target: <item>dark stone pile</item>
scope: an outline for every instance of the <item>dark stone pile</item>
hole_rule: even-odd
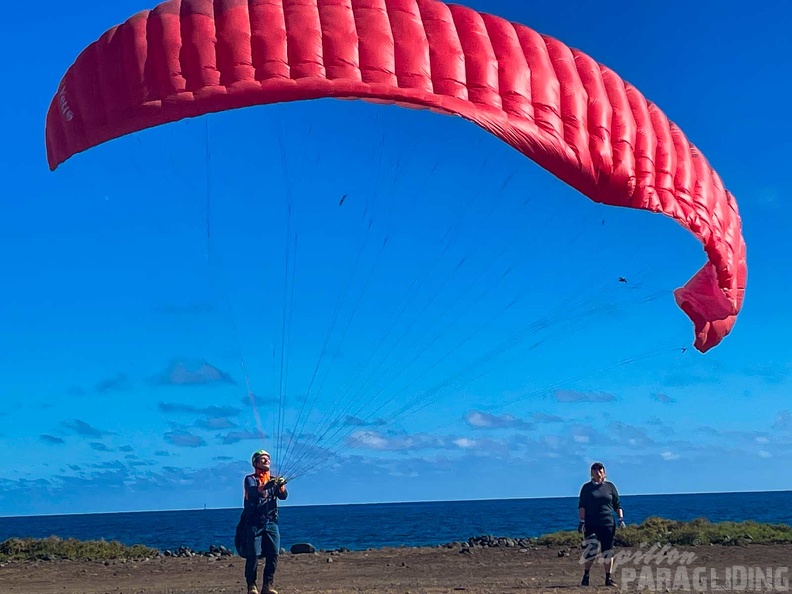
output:
[[[459,549],[459,553],[464,554],[472,554],[474,548],[514,548],[524,552],[539,548],[535,540],[530,538],[522,538],[502,537],[490,535],[482,535],[480,536],[471,537],[466,541],[454,541],[433,547],[435,548]]]
[[[469,550],[475,548],[514,548],[524,550],[539,549],[536,539],[528,538],[501,537],[490,535],[470,537],[467,541],[455,541],[438,545],[433,545],[427,548],[435,548],[460,549],[460,552],[470,552]],[[323,553],[336,554],[350,552],[349,548],[328,549],[317,549],[309,543],[300,543],[292,546],[290,552],[294,554],[300,554]],[[412,547],[403,545],[398,548],[411,549],[425,548],[420,546]],[[367,551],[377,550],[369,547]]]
[[[216,558],[229,556],[233,556],[234,552],[224,546],[211,545],[208,551],[201,552],[192,550],[188,547],[182,546],[175,551],[165,550],[162,554],[162,556],[169,557],[179,557],[183,558],[196,557],[214,557]]]
[[[460,549],[460,553],[471,553],[474,548],[513,548],[526,551],[539,548],[534,538],[522,538],[502,537],[490,535],[472,536],[466,541],[456,541],[429,547],[432,548]],[[184,546],[180,547],[174,551],[168,550],[163,551],[160,556],[185,558],[194,557],[218,557],[234,556],[235,552],[223,546],[212,545],[207,552],[196,551]],[[342,547],[335,549],[318,549],[310,543],[298,543],[291,546],[289,552],[294,555],[307,554],[326,554],[335,555],[352,552],[348,548]],[[409,549],[422,547],[412,547],[402,546],[401,548]],[[287,550],[281,549],[281,554],[285,554]],[[368,551],[374,550],[369,547]]]
[[[469,538],[466,543],[450,543],[454,549],[457,546],[463,546],[466,544],[471,547],[490,548],[518,548],[523,549],[534,548],[537,546],[535,540],[530,538],[522,538],[500,537],[489,535],[484,535]]]

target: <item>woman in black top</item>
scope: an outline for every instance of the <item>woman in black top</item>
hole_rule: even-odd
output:
[[[603,561],[607,563],[605,585],[610,586],[616,585],[611,575],[613,567],[613,543],[616,526],[614,519],[614,512],[619,516],[619,527],[624,527],[623,513],[617,489],[614,484],[606,480],[606,473],[603,463],[595,462],[590,468],[591,480],[582,486],[579,497],[579,524],[578,531],[584,534],[585,558],[584,574],[580,585],[588,586],[590,569],[597,557],[598,547],[603,557]]]

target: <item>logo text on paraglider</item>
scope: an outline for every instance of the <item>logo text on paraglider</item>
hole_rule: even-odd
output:
[[[68,100],[66,96],[65,86],[62,86],[58,92],[58,104],[60,108],[61,113],[66,122],[72,122],[74,115],[69,105]]]

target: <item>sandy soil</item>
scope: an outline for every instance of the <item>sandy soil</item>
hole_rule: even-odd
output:
[[[557,593],[561,589],[573,594],[606,590],[603,585],[603,566],[595,566],[591,573],[591,587],[583,588],[578,585],[582,574],[579,550],[559,547],[531,549],[476,548],[464,553],[460,547],[449,548],[395,549],[341,553],[283,554],[275,585],[281,594],[343,594],[355,592],[399,594],[431,594],[453,592],[480,594],[535,592]],[[177,594],[246,593],[243,573],[244,561],[238,557],[195,558],[156,558],[141,562],[17,562],[0,565],[0,593],[7,594],[35,593],[126,594]],[[695,558],[686,562],[653,559],[649,562],[623,561],[613,572],[619,586],[609,591],[665,591],[669,588],[692,592],[755,591],[788,591],[791,574],[785,568],[792,563],[792,547],[752,545],[747,547],[706,546],[674,549],[678,553],[692,553]],[[737,582],[725,588],[726,568],[752,568],[751,574],[731,570]],[[770,582],[757,583],[753,571],[757,566],[770,573]],[[658,582],[660,568],[670,568],[668,583]],[[696,580],[695,568],[705,568],[705,586]],[[621,549],[621,555],[634,554],[642,549]],[[690,583],[685,584],[681,574],[687,574]],[[644,584],[638,584],[643,570]],[[714,571],[717,583],[710,582]],[[772,583],[774,577],[784,581]]]

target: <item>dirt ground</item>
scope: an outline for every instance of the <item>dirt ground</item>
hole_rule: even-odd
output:
[[[398,594],[433,594],[451,592],[471,594],[520,593],[557,593],[560,589],[573,594],[604,590],[603,565],[595,565],[591,572],[591,588],[579,587],[581,575],[580,550],[558,547],[533,549],[499,548],[473,548],[468,553],[456,548],[389,549],[340,553],[282,554],[275,585],[280,594],[344,594],[356,592]],[[19,562],[0,564],[0,593],[5,594],[105,594],[188,594],[245,593],[244,560],[237,557],[156,558],[141,562]],[[792,563],[792,546],[751,545],[746,547],[705,546],[673,549],[671,557],[636,560],[634,555],[647,549],[620,549],[619,554],[633,556],[617,564],[614,571],[617,586],[609,591],[668,591],[715,592],[789,591],[790,575],[786,567]],[[673,560],[673,554],[689,553],[696,557]],[[727,568],[734,581],[730,587],[726,584]]]

